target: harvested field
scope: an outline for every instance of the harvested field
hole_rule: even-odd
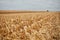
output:
[[[1,11],[3,12],[0,11],[0,40],[60,40],[60,13],[59,15],[60,12],[5,12]]]

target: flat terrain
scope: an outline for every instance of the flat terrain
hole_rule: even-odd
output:
[[[39,11],[0,11],[0,40],[60,40],[60,12],[53,12]]]

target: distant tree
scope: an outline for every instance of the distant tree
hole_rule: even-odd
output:
[[[49,12],[48,9],[47,12]]]

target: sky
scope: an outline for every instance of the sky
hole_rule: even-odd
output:
[[[56,11],[60,11],[60,0],[0,0],[0,10],[45,10]]]

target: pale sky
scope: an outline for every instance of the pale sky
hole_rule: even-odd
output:
[[[0,0],[0,10],[45,10],[56,11],[60,11],[60,0]]]

